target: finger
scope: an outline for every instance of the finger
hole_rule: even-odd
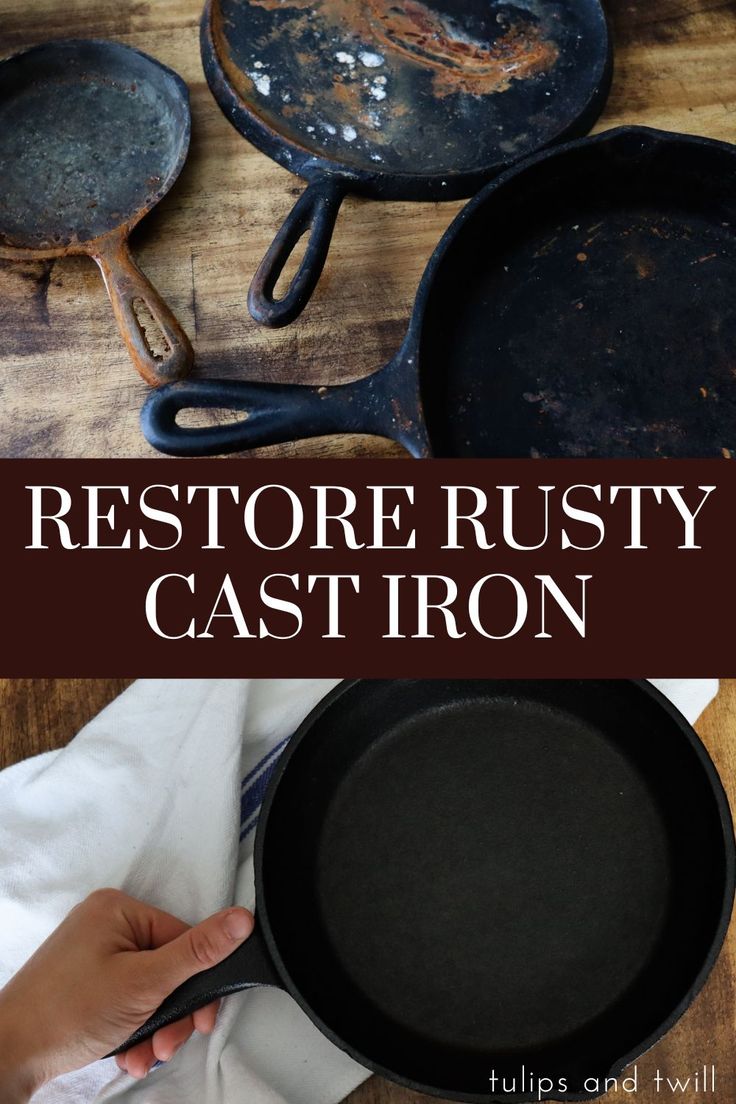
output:
[[[118,1067],[122,1072],[127,1073],[127,1060],[126,1053],[122,1053],[115,1056],[115,1060]]]
[[[152,1038],[153,1053],[158,1061],[168,1062],[191,1036],[194,1030],[193,1018],[189,1016],[158,1030]]]
[[[144,1078],[148,1073],[157,1060],[153,1051],[152,1040],[148,1039],[138,1044],[126,1052],[126,1068],[129,1075],[135,1078],[140,1079]]]
[[[220,1005],[220,1000],[211,1003],[202,1008],[195,1011],[193,1015],[193,1021],[195,1030],[199,1033],[205,1035],[211,1034],[214,1029]]]
[[[150,948],[158,948],[167,944],[182,935],[189,929],[190,925],[172,915],[154,908],[151,916],[150,931]]]
[[[190,925],[169,913],[132,898],[125,898],[123,902],[124,914],[133,931],[134,939],[139,950],[155,949],[172,941],[187,931]]]
[[[254,922],[252,914],[245,909],[236,907],[223,910],[186,931],[175,939],[156,950],[146,952],[146,975],[154,992],[160,1001],[190,977],[216,965],[230,955],[252,933]]]

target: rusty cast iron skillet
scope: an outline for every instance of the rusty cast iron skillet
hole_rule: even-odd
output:
[[[307,304],[323,269],[340,203],[348,192],[384,199],[456,199],[471,196],[492,177],[512,163],[551,144],[586,133],[600,113],[608,93],[612,70],[610,42],[601,0],[223,0],[208,0],[201,26],[202,61],[209,86],[228,120],[250,141],[284,167],[308,180],[308,186],[282,227],[255,276],[249,294],[249,308],[255,320],[275,327],[291,322]],[[307,230],[311,234],[304,258],[284,297],[274,298],[274,289],[290,253]]]
[[[458,216],[436,250],[422,279],[408,333],[400,352],[386,368],[354,382],[334,387],[280,386],[233,381],[206,380],[174,385],[152,396],[142,412],[143,431],[152,445],[173,455],[203,455],[230,452],[291,439],[347,431],[392,437],[416,457],[718,457],[736,454],[736,379],[733,372],[736,343],[736,147],[707,139],[629,127],[586,138],[529,160],[486,187]],[[203,428],[177,426],[177,412],[192,406],[246,411],[248,420]]]
[[[193,360],[190,342],[170,310],[132,260],[127,244],[130,231],[170,189],[185,162],[190,136],[189,99],[185,84],[175,73],[148,56],[118,43],[93,40],[61,40],[34,47],[0,62],[0,258],[30,260],[76,254],[91,255],[102,272],[121,334],[137,370],[154,387],[187,374]],[[158,336],[145,332],[158,327]]]
[[[321,1031],[364,1066],[421,1092],[472,1102],[537,1100],[536,1091],[492,1092],[489,1076],[520,1077],[521,1071],[568,1082],[567,1100],[598,1096],[586,1079],[616,1075],[664,1034],[691,1004],[717,958],[729,921],[734,893],[734,841],[728,804],[713,763],[692,728],[671,704],[647,683],[626,681],[385,680],[344,682],[312,712],[291,741],[270,782],[258,825],[255,854],[257,925],[255,934],[223,964],[193,978],[174,993],[126,1047],[215,998],[261,983],[286,988]]]

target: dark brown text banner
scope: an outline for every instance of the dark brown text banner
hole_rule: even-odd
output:
[[[315,676],[687,676],[736,674],[731,645],[733,630],[732,538],[736,499],[736,466],[722,461],[425,461],[230,461],[0,461],[4,494],[4,620],[2,676]]]

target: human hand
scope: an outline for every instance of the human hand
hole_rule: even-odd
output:
[[[253,915],[243,908],[227,908],[193,927],[170,915],[110,888],[93,892],[73,910],[0,993],[0,1104],[24,1103],[44,1083],[64,1073],[79,1069],[113,1051],[144,1023],[170,993],[190,977],[224,960],[253,932]],[[137,1078],[145,1077],[156,1061],[168,1061],[195,1031],[207,1034],[213,1030],[218,1006],[217,1001],[166,1027],[116,1058],[119,1068]]]

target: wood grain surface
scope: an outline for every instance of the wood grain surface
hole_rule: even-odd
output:
[[[246,312],[245,297],[252,273],[304,184],[248,145],[227,122],[209,94],[200,65],[197,28],[202,0],[33,0],[0,0],[0,56],[35,42],[59,36],[109,37],[140,47],[179,71],[192,90],[193,138],[190,158],[174,190],[134,234],[134,246],[141,264],[175,312],[194,344],[197,375],[322,383],[346,381],[378,368],[395,352],[403,335],[416,289],[428,256],[461,204],[385,203],[349,198],[341,211],[325,274],[307,311],[294,325],[277,332],[260,329]],[[129,363],[94,263],[81,257],[49,262],[0,262],[0,454],[10,456],[154,456],[138,430],[138,412],[147,392]],[[733,140],[736,136],[736,5],[722,0],[607,0],[617,54],[614,82],[609,104],[596,130],[624,123],[639,123]],[[398,446],[372,438],[342,437],[261,450],[259,454],[312,456],[403,455]]]
[[[606,1104],[634,1101],[638,1104],[661,1104],[682,1099],[687,1104],[732,1104],[736,1096],[736,1050],[733,1043],[736,1020],[736,923],[732,923],[723,953],[701,995],[679,1023],[639,1064],[639,1091],[635,1096],[620,1089],[606,1094]],[[76,731],[129,684],[129,679],[101,680],[38,680],[0,680],[0,766],[6,766],[26,756],[65,745]],[[732,806],[736,807],[736,680],[723,680],[719,695],[696,726],[724,781]],[[374,1076],[349,1097],[350,1104],[417,1104],[425,1098]],[[652,1081],[657,1069],[666,1077],[683,1079],[711,1062],[717,1065],[717,1093],[671,1093],[664,1088],[658,1093]]]
[[[125,678],[100,680],[86,679],[40,679],[0,679],[0,769],[26,758],[65,746],[79,730],[127,687],[134,680]]]

